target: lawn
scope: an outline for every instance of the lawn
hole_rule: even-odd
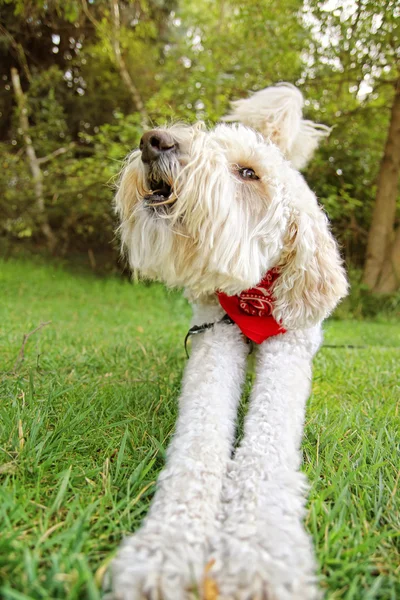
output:
[[[174,423],[181,376],[185,363],[183,340],[191,310],[180,294],[168,292],[160,285],[134,285],[116,278],[99,279],[92,275],[73,274],[59,267],[12,260],[0,263],[1,316],[0,339],[1,400],[0,411],[0,596],[6,600],[57,598],[94,600],[100,598],[99,582],[123,534],[137,528],[148,507]],[[331,321],[326,324],[325,344],[354,344],[361,348],[322,348],[315,361],[313,392],[308,404],[304,444],[304,468],[311,482],[307,527],[314,539],[320,566],[321,583],[330,599],[400,599],[399,504],[399,395],[400,323],[388,322]],[[51,320],[26,341],[23,361],[19,357],[23,335]]]

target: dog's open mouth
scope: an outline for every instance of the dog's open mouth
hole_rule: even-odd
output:
[[[152,190],[151,193],[145,196],[144,199],[147,205],[151,207],[166,206],[171,206],[177,201],[177,197],[173,190],[171,185],[165,181],[161,180],[155,181],[153,180],[149,182],[148,188]]]

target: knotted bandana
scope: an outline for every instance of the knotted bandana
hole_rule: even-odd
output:
[[[262,280],[256,287],[242,292],[238,295],[234,296],[228,296],[222,292],[217,292],[217,294],[220,304],[227,314],[236,324],[245,336],[254,342],[260,344],[268,338],[287,331],[272,317],[273,298],[271,288],[279,275],[277,271],[272,268],[265,276]]]

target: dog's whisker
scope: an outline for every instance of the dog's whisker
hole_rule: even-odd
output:
[[[190,239],[190,236],[182,233],[183,232],[180,232],[176,230],[171,227],[170,226],[170,231],[175,234],[185,238]]]
[[[176,199],[177,201],[177,197],[175,194],[171,194],[171,196],[167,199],[163,201],[159,202],[152,202],[147,205],[154,207],[169,205],[175,203]],[[156,191],[152,193],[156,194],[158,192]]]

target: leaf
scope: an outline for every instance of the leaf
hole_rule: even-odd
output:
[[[59,510],[66,493],[71,473],[72,469],[72,464],[65,472],[63,477],[61,481],[60,488],[58,492],[55,500],[53,504],[50,509],[49,515],[51,515],[55,512]]]
[[[209,574],[215,562],[212,558],[206,565],[204,570],[203,591],[203,600],[218,600],[219,595],[219,591],[217,583]]]

